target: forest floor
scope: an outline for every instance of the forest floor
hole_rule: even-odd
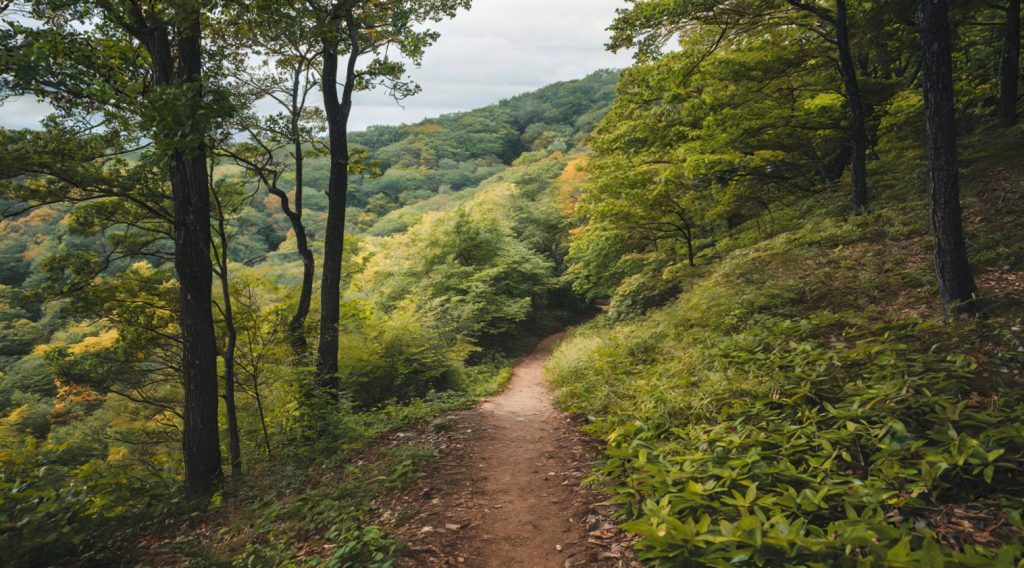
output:
[[[638,567],[631,553],[629,536],[618,530],[609,516],[614,509],[597,490],[582,485],[599,453],[595,441],[581,434],[573,422],[555,409],[542,367],[563,333],[544,339],[532,352],[517,363],[507,388],[502,394],[481,402],[476,408],[443,416],[431,423],[426,434],[395,433],[393,443],[408,437],[428,438],[439,458],[409,488],[381,497],[376,504],[386,531],[403,543],[398,566],[445,566],[559,568],[577,566]]]

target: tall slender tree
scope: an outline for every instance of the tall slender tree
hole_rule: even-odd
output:
[[[928,147],[930,194],[930,224],[934,240],[934,260],[941,298],[947,303],[966,302],[977,292],[967,257],[959,192],[959,176],[954,97],[951,36],[947,0],[918,0],[918,12],[922,50],[922,70]]]
[[[218,401],[216,349],[212,311],[212,266],[210,260],[210,197],[206,166],[207,151],[205,139],[207,132],[203,121],[189,120],[193,115],[206,116],[204,99],[201,14],[200,3],[195,1],[180,2],[144,10],[137,2],[98,2],[107,18],[140,43],[149,54],[157,98],[166,113],[166,95],[172,94],[179,101],[171,120],[158,120],[152,131],[157,144],[165,144],[169,155],[169,168],[174,214],[175,268],[181,291],[179,316],[183,345],[183,382],[185,393],[183,445],[186,490],[193,495],[208,494],[223,477],[218,428]],[[149,112],[162,112],[158,106]]]
[[[836,46],[839,64],[839,71],[844,87],[849,114],[849,129],[851,148],[851,196],[853,205],[856,210],[862,210],[868,206],[867,173],[867,161],[868,141],[864,106],[850,37],[848,9],[846,0],[835,0],[835,9],[834,13],[813,1],[786,0],[788,4],[801,11],[814,15],[824,27],[833,29],[832,33],[823,30],[818,32],[823,38]]]
[[[230,217],[236,216],[239,208],[252,200],[252,193],[246,193],[238,184],[228,180],[215,181],[215,160],[211,160],[209,170],[211,194],[213,204],[212,217],[213,232],[216,237],[212,246],[214,267],[213,271],[219,282],[220,300],[213,302],[223,322],[222,342],[220,353],[223,364],[223,394],[228,434],[228,454],[232,477],[237,481],[242,475],[241,441],[236,400],[237,372],[238,328],[232,292],[232,276],[230,264]]]
[[[352,96],[355,88],[357,63],[362,48],[352,3],[348,2],[338,8],[328,21],[334,29],[341,27],[345,34],[345,41],[334,35],[327,35],[323,41],[322,89],[329,134],[330,169],[327,192],[329,203],[324,239],[324,258],[321,285],[320,328],[316,364],[320,386],[330,389],[337,389],[340,304],[342,265],[348,185],[349,154],[348,139],[348,125],[352,107]],[[347,52],[341,97],[338,93],[338,71],[340,54]]]
[[[839,58],[839,69],[844,86],[849,114],[849,126],[852,151],[851,164],[851,197],[854,208],[860,211],[868,206],[867,169],[867,160],[868,142],[865,113],[850,37],[848,12],[846,0],[836,0],[836,10],[833,16],[822,10],[818,16],[833,26],[835,31],[835,42]],[[804,2],[796,2],[789,0],[791,4],[799,7],[804,6]]]
[[[397,99],[417,93],[420,87],[405,77],[406,65],[388,55],[393,50],[418,65],[425,50],[439,38],[438,32],[421,28],[421,24],[453,17],[458,9],[470,7],[470,0],[392,0],[383,2],[371,0],[340,0],[327,3],[308,0],[317,23],[322,47],[321,85],[328,128],[330,163],[329,185],[327,191],[329,201],[324,240],[323,270],[321,280],[320,328],[317,355],[317,373],[319,385],[329,391],[337,388],[342,267],[349,171],[359,166],[350,158],[348,131],[354,92],[382,86]],[[361,59],[368,59],[361,68]]]
[[[320,44],[313,37],[314,22],[304,17],[304,6],[297,4],[268,1],[240,3],[230,6],[224,32],[219,40],[237,55],[231,81],[243,103],[251,112],[241,113],[235,126],[251,144],[247,150],[240,148],[229,152],[236,163],[254,175],[269,193],[277,197],[282,211],[291,225],[303,270],[298,300],[288,326],[290,343],[296,355],[304,354],[307,348],[305,324],[311,309],[316,265],[309,232],[304,221],[304,174],[308,146],[318,149],[325,126],[323,111],[312,103],[312,93],[319,85]],[[273,101],[280,112],[261,116],[254,109],[261,100]],[[290,168],[294,177],[294,187],[291,194],[279,183],[285,170]],[[253,53],[263,60],[253,64]],[[287,156],[290,164],[281,159],[282,154]]]
[[[172,227],[175,273],[180,286],[178,319],[181,333],[184,400],[182,435],[186,491],[191,495],[208,495],[223,477],[218,429],[218,395],[215,334],[212,313],[212,283],[209,182],[206,173],[208,127],[224,109],[214,103],[219,97],[204,84],[204,60],[202,35],[203,5],[200,1],[153,2],[142,3],[128,0],[72,1],[38,0],[26,3],[35,21],[31,25],[7,21],[12,31],[5,35],[4,83],[9,92],[32,94],[53,104],[59,112],[53,120],[77,124],[102,121],[106,127],[139,134],[152,140],[155,148],[150,157],[161,161],[168,177],[172,202]]]

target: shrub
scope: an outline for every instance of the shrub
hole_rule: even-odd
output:
[[[359,408],[373,407],[389,401],[403,402],[422,397],[433,391],[443,391],[456,387],[462,374],[460,363],[419,325],[408,316],[401,314],[377,327],[370,327],[347,337],[343,352],[341,381],[342,389]]]

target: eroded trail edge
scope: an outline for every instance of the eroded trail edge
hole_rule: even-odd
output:
[[[441,457],[412,487],[381,502],[382,520],[404,543],[399,566],[557,567],[584,566],[634,566],[627,537],[616,529],[609,516],[613,508],[602,502],[602,494],[580,486],[598,453],[595,443],[581,434],[570,420],[555,409],[542,366],[564,334],[557,334],[542,341],[533,352],[518,362],[506,391],[479,404],[474,410],[453,414],[434,422],[432,443]]]

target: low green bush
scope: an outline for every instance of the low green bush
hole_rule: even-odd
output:
[[[457,385],[463,373],[460,362],[434,340],[419,326],[405,318],[401,321],[387,321],[376,329],[367,329],[358,335],[354,335],[345,343],[348,347],[342,357],[341,388],[359,408],[374,407],[390,401],[404,402],[425,396],[431,392],[449,390]]]

